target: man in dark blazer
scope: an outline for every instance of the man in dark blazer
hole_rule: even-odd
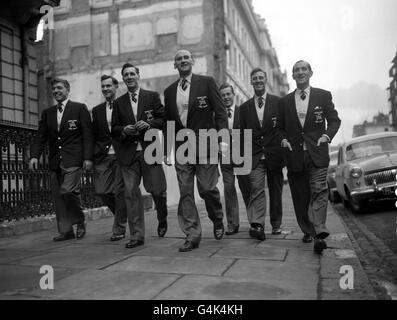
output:
[[[220,164],[223,179],[224,189],[224,195],[226,211],[227,227],[226,235],[232,235],[238,233],[239,229],[239,207],[236,188],[235,185],[235,176],[233,161],[227,164]],[[240,130],[240,108],[235,103],[235,95],[233,86],[227,83],[220,85],[220,93],[226,109],[228,117],[228,123],[229,129]],[[249,175],[237,175],[238,184],[247,210],[248,208],[250,197],[250,188]],[[230,153],[232,156],[232,147],[234,144],[231,136],[231,142]]]
[[[174,68],[178,70],[180,78],[166,89],[164,93],[166,116],[167,121],[175,124],[175,134],[184,129],[189,129],[199,142],[199,129],[214,129],[219,130],[228,128],[227,116],[217,85],[212,77],[197,75],[192,73],[194,58],[188,50],[180,50],[175,54]],[[204,159],[197,148],[198,142],[196,148],[197,157],[191,162],[185,163],[176,157],[175,166],[179,185],[180,195],[178,214],[179,225],[186,236],[186,241],[179,251],[184,252],[191,251],[199,246],[202,231],[198,213],[194,198],[194,177],[196,176],[200,197],[204,199],[209,217],[215,226],[213,230],[215,239],[219,240],[224,236],[223,214],[219,191],[217,185],[219,174],[217,161],[218,157],[218,147],[216,151],[215,165],[211,163],[208,158]],[[185,142],[173,141],[176,151]],[[171,146],[167,145],[167,156],[170,156]],[[222,152],[226,151],[225,146],[221,145]],[[167,137],[167,126],[165,126],[165,137]],[[203,165],[199,160],[205,160]],[[165,162],[169,164],[166,156]]]
[[[256,68],[250,73],[251,83],[255,92],[255,96],[243,104],[240,109],[240,116],[241,130],[252,129],[252,171],[250,175],[251,196],[248,211],[248,219],[251,226],[249,232],[250,236],[262,241],[266,239],[264,230],[265,222],[266,205],[265,190],[265,179],[267,175],[267,180],[270,202],[270,220],[272,227],[272,234],[281,234],[282,210],[282,198],[283,176],[282,170],[285,164],[283,156],[283,151],[280,145],[275,127],[277,120],[278,107],[279,97],[266,93],[267,76],[266,72],[260,68]]]
[[[125,236],[127,217],[124,193],[124,189],[120,167],[117,162],[114,149],[111,133],[111,129],[113,109],[114,102],[118,86],[118,80],[111,76],[104,74],[101,78],[101,89],[106,101],[93,108],[92,112],[94,141],[94,181],[96,193],[102,200],[105,205],[111,210],[114,215],[114,221],[112,229],[113,234],[109,240],[116,241],[122,240]]]
[[[328,200],[328,193],[326,179],[329,162],[329,144],[339,129],[341,122],[335,109],[330,92],[310,86],[310,79],[313,74],[310,63],[300,60],[293,66],[293,77],[298,88],[280,101],[279,114],[279,120],[277,125],[282,146],[286,149],[287,157],[288,178],[291,190],[296,215],[299,226],[304,234],[303,241],[309,243],[314,236],[314,251],[320,253],[327,247],[324,239],[329,236],[329,232],[325,225]]]
[[[58,104],[43,111],[40,122],[36,141],[32,146],[31,152],[30,169],[37,169],[38,162],[46,143],[49,142],[49,165],[51,177],[52,193],[55,205],[59,235],[52,240],[57,242],[75,238],[73,225],[77,225],[76,236],[77,240],[83,238],[86,232],[85,218],[81,205],[80,195],[82,170],[92,170],[93,148],[93,139],[91,119],[86,105],[69,100],[70,85],[67,80],[56,78],[52,82],[53,95]]]
[[[162,129],[164,118],[164,109],[158,93],[140,88],[139,83],[140,77],[139,68],[127,62],[122,68],[123,79],[129,91],[117,99],[114,104],[112,134],[117,140],[114,145],[117,159],[121,167],[121,171],[125,188],[125,197],[127,208],[128,223],[130,232],[130,241],[126,244],[126,248],[133,248],[144,244],[145,235],[144,212],[141,192],[139,187],[142,176],[145,188],[153,197],[156,206],[159,224],[157,230],[160,237],[164,236],[167,230],[166,180],[162,165],[158,163],[148,165],[144,158],[145,148],[151,143],[143,140],[148,129]]]

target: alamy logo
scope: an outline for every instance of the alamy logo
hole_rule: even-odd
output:
[[[343,290],[353,290],[354,288],[354,270],[352,266],[348,265],[345,265],[341,267],[339,273],[343,275],[340,280],[340,288]]]
[[[42,17],[43,22],[44,20],[44,24],[43,28],[45,29],[49,28],[47,29],[53,30],[54,28],[54,16],[53,7],[52,7],[49,5],[44,5],[40,7],[40,13],[44,14]]]
[[[39,284],[41,289],[44,290],[53,290],[54,288],[54,270],[52,266],[48,265],[42,265],[40,269],[40,274],[45,274],[40,278],[40,282]]]
[[[225,165],[233,164],[235,167],[233,172],[237,175],[247,175],[251,172],[252,166],[252,129],[242,130],[231,129],[223,129],[218,131],[214,129],[201,129],[196,133],[190,129],[181,129],[176,133],[174,121],[168,121],[165,137],[166,141],[160,140],[158,130],[154,129],[148,130],[144,136],[144,140],[152,143],[146,147],[144,155],[145,162],[150,165],[155,164],[162,164],[164,154],[170,155],[174,146],[175,159],[178,164],[218,164],[219,162]],[[244,144],[244,154],[241,156],[241,145]],[[241,141],[242,135],[244,143]]]

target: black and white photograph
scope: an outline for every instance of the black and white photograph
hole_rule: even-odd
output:
[[[0,300],[88,300],[131,301],[144,310],[144,319],[214,318],[247,319],[262,308],[259,302],[281,300],[367,301],[397,300],[397,2],[393,0],[7,0],[0,3]]]

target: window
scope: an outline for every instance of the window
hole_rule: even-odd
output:
[[[21,61],[22,57],[21,52],[21,39],[17,31],[0,25],[0,61],[1,65],[0,84],[0,119],[24,123],[23,122],[23,71],[21,65]]]

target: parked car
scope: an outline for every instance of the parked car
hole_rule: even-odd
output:
[[[329,192],[329,200],[334,203],[339,202],[340,198],[336,187],[335,172],[338,162],[338,151],[333,151],[329,153],[330,157],[330,163],[328,168],[327,179],[327,184]]]
[[[338,155],[338,165],[335,172],[337,191],[346,206],[350,205],[353,210],[357,212],[365,211],[366,206],[370,200],[387,199],[396,199],[397,173],[397,132],[384,132],[375,134],[363,136],[355,138],[350,141],[345,143],[339,148]]]

